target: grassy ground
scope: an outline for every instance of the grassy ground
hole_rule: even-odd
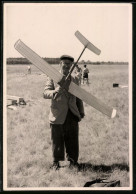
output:
[[[8,187],[82,187],[88,181],[98,178],[119,179],[121,182],[121,187],[129,187],[130,182],[129,167],[129,143],[128,98],[128,88],[121,89],[112,87],[113,83],[118,83],[128,85],[128,66],[110,65],[96,66],[87,66],[90,70],[89,78],[90,84],[80,86],[82,87],[109,105],[117,109],[117,115],[115,119],[110,119],[88,105],[84,103],[86,117],[80,122],[80,132],[79,136],[80,142],[80,150],[79,163],[82,164],[82,168],[80,172],[75,169],[69,170],[67,160],[61,163],[62,168],[57,173],[49,168],[52,163],[50,129],[48,119],[50,104],[50,100],[43,99],[42,94],[46,80],[46,76],[32,66],[32,74],[27,76],[27,66],[15,65],[14,66],[7,66],[7,95],[14,95],[23,97],[28,104],[24,106],[17,106],[16,112],[7,108],[7,167]],[[55,68],[59,68],[56,65]]]

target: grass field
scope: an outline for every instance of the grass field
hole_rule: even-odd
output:
[[[88,181],[98,178],[119,179],[121,183],[121,187],[130,187],[130,167],[129,146],[132,146],[129,142],[129,109],[128,96],[129,88],[113,88],[113,83],[128,85],[128,65],[92,65],[88,66],[90,71],[89,78],[90,84],[80,86],[87,90],[107,104],[117,109],[117,116],[113,119],[111,119],[99,112],[90,106],[84,103],[86,117],[79,123],[80,127],[79,139],[80,145],[79,163],[84,167],[79,172],[75,169],[69,170],[67,160],[61,163],[62,168],[56,172],[50,169],[50,165],[52,164],[52,156],[50,130],[48,119],[50,104],[50,100],[45,100],[42,95],[46,81],[46,75],[45,75],[33,66],[31,75],[27,75],[27,66],[15,65],[7,65],[7,94],[19,96],[24,98],[27,104],[23,106],[17,106],[17,111],[7,109],[7,187],[28,187],[60,187],[82,187]]]

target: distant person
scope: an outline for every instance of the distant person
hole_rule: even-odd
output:
[[[31,67],[32,66],[28,65],[28,74],[31,74]]]
[[[75,72],[77,77],[78,77],[79,83],[80,86],[81,84],[82,74],[82,70],[77,64]]]
[[[83,72],[83,83],[84,85],[84,80],[86,80],[86,83],[89,84],[88,75],[89,71],[87,67],[86,66],[88,65],[84,65]]]

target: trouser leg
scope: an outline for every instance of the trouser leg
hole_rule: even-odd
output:
[[[79,148],[78,132],[79,130],[78,123],[77,119],[73,114],[71,111],[68,111],[67,117],[65,122],[64,125],[64,135],[66,151],[67,155],[67,159],[70,161],[78,162]]]
[[[63,161],[64,159],[64,138],[63,125],[50,124],[51,130],[51,134],[52,146],[53,160],[56,161]]]

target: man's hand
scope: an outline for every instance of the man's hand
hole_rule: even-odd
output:
[[[62,79],[57,83],[62,87],[65,82],[66,77],[67,76],[63,75]]]
[[[62,88],[59,86],[55,88],[54,93],[61,93],[62,92]]]
[[[68,91],[69,90],[69,86],[71,82],[71,77],[69,77],[66,81],[66,76],[64,75],[60,81],[58,83],[60,86]]]
[[[63,88],[59,86],[55,88],[54,93],[53,99],[56,100],[58,96],[62,95],[64,93],[66,97],[69,97],[69,95],[67,91],[66,92],[65,88]]]

